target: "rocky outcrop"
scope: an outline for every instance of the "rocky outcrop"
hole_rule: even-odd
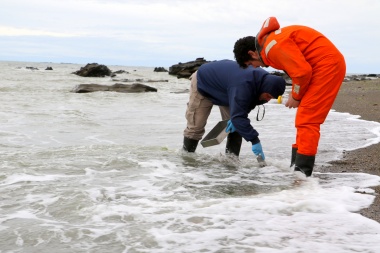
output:
[[[155,67],[154,70],[154,72],[168,72],[168,70],[167,70],[163,67]]]
[[[363,74],[361,75],[349,75],[345,76],[344,81],[344,82],[355,81],[372,80],[380,78],[380,74]]]
[[[100,91],[109,91],[125,93],[131,93],[152,92],[157,92],[157,89],[143,84],[138,83],[130,84],[131,85],[116,83],[115,84],[110,86],[111,85],[90,84],[80,84],[73,88],[71,92],[78,93],[86,93]]]
[[[380,78],[380,74],[362,74],[358,75],[346,75],[343,81],[343,82],[358,81],[371,80]],[[270,74],[283,77],[286,82],[286,85],[292,85],[292,81],[290,77],[284,72],[280,71],[271,71]]]
[[[72,74],[75,74],[84,77],[100,77],[111,76],[112,72],[108,67],[104,65],[100,65],[96,63],[90,63],[92,64],[88,64],[84,67],[81,67],[80,70],[77,71]]]
[[[270,74],[282,77],[285,81],[287,86],[291,86],[292,85],[292,81],[290,77],[284,72],[280,71],[274,71],[270,72]]]
[[[170,67],[169,68],[169,74],[177,76],[177,78],[188,78],[196,71],[197,71],[200,66],[204,64],[210,62],[208,61],[207,61],[203,58],[198,58],[194,61],[192,61],[184,63],[180,63],[173,65]]]

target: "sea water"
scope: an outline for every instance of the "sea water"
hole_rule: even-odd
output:
[[[142,79],[141,83],[157,88],[157,92],[127,94],[114,92],[72,93],[72,89],[78,84],[91,83],[111,85],[118,82],[109,77],[99,78],[86,78],[71,74],[84,65],[71,64],[0,62],[0,252],[56,252],[131,252],[272,252],[380,252],[380,224],[357,213],[372,203],[375,197],[371,186],[380,185],[380,177],[362,173],[348,173],[336,174],[315,172],[312,178],[304,179],[289,169],[291,148],[295,138],[294,120],[295,112],[274,100],[265,105],[266,112],[263,121],[256,121],[257,108],[250,113],[251,124],[259,131],[268,166],[260,168],[248,144],[244,140],[239,161],[224,155],[225,141],[216,146],[204,148],[199,144],[196,153],[188,154],[181,150],[185,125],[185,113],[188,96],[189,81],[171,76],[166,72],[158,73],[147,67],[108,66],[112,71],[126,70],[113,79]],[[328,166],[329,161],[340,158],[344,150],[352,150],[380,142],[380,123],[361,120],[359,116],[331,111],[321,129],[321,138],[316,162],[317,166]],[[208,121],[206,133],[220,120],[219,110],[215,106]],[[45,70],[49,65],[54,70]]]

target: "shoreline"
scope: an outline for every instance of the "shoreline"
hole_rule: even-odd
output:
[[[337,97],[332,108],[338,112],[346,112],[355,115],[360,115],[360,119],[372,121],[380,122],[380,79],[376,79],[374,80],[370,80],[343,82]],[[329,162],[330,166],[315,167],[315,171],[319,172],[340,173],[365,173],[380,176],[380,142],[367,147],[349,151],[344,151],[341,160]],[[380,186],[372,187],[376,193],[372,193],[376,196],[372,204],[367,208],[362,209],[358,212],[364,216],[380,223]]]

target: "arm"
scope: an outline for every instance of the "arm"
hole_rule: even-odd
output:
[[[295,100],[291,95],[285,105],[287,107],[289,107],[289,109],[293,108],[297,108],[299,105],[300,101],[296,100]]]
[[[248,113],[253,109],[258,101],[258,95],[256,92],[256,83],[251,82],[259,82],[263,76],[257,75],[253,80],[247,81],[229,89],[229,97],[231,120],[232,124],[237,131],[246,141],[250,141],[252,144],[252,152],[256,155],[258,160],[261,167],[265,166],[265,157],[260,140],[258,137],[259,133],[253,128],[248,117]]]
[[[251,110],[252,90],[248,89],[246,85],[242,84],[238,86],[233,86],[228,89],[231,120],[236,130],[246,141],[249,141],[253,144],[259,143],[260,141],[258,137],[259,133],[254,129],[250,123],[250,119],[248,118],[248,114]]]

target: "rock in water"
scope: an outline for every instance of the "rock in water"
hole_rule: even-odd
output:
[[[93,84],[80,84],[73,88],[71,92],[78,93],[86,93],[100,91],[111,91],[125,93],[131,93],[152,92],[157,92],[157,89],[143,84],[137,83],[132,84],[128,85],[129,84],[123,84],[117,83],[111,86],[107,85]]]

